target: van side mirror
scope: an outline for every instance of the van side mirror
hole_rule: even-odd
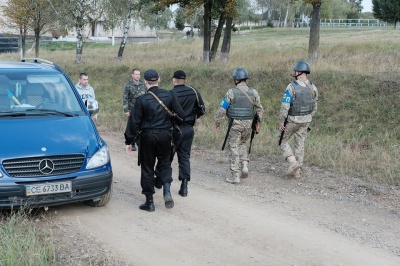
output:
[[[98,113],[99,111],[99,106],[97,101],[93,99],[89,99],[85,101],[85,105],[90,115],[92,116]]]

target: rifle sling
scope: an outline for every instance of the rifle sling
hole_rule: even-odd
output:
[[[168,109],[169,108],[165,106],[165,105],[153,92],[149,91],[147,92],[153,95],[152,96],[163,106],[163,107],[172,118],[174,116],[172,112]]]
[[[196,91],[193,87],[189,86],[186,86],[190,88],[194,91],[194,92],[196,96],[197,104],[200,105],[198,95]]]
[[[250,102],[254,107],[254,102],[245,91],[238,87],[237,87],[240,91],[244,93],[247,98],[248,98]]]

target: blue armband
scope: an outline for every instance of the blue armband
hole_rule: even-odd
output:
[[[282,101],[284,103],[290,103],[288,104],[292,103],[293,99],[293,97],[287,89],[285,92],[284,98],[283,96]]]
[[[220,107],[226,110],[230,105],[230,104],[226,99],[225,97],[224,97],[219,106]]]

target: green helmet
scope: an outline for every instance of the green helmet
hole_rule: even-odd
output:
[[[294,69],[294,71],[303,72],[307,74],[310,74],[310,64],[308,62],[304,61],[299,61],[295,64]]]
[[[244,68],[236,68],[233,72],[232,76],[233,80],[244,80],[248,79],[248,71]]]

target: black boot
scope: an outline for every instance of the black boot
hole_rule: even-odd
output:
[[[164,199],[165,203],[165,207],[169,209],[174,207],[174,202],[171,195],[170,190],[170,183],[164,183],[163,186],[164,189],[163,190]]]
[[[179,192],[179,194],[183,197],[187,197],[188,192],[188,188],[187,187],[188,181],[187,179],[183,179],[181,185]]]
[[[138,207],[142,210],[144,210],[150,212],[156,211],[155,210],[155,208],[153,199],[153,195],[146,195],[146,202]]]

